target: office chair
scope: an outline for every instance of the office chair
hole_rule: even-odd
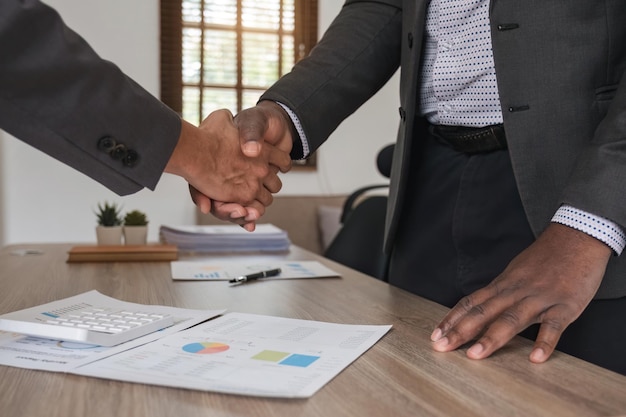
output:
[[[325,257],[382,280],[386,280],[387,258],[383,251],[386,209],[388,197],[384,195],[364,196],[367,192],[377,189],[388,188],[390,184],[381,184],[362,187],[353,192],[345,201],[340,219],[342,226],[324,253]],[[379,151],[377,158],[377,166],[380,173],[389,179],[394,145],[391,144]]]

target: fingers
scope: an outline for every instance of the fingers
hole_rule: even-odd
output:
[[[448,313],[434,331],[431,336],[431,341],[436,342],[444,336],[448,334],[454,326],[458,323],[477,306],[494,296],[497,292],[494,286],[488,286],[462,298]],[[475,314],[479,313],[480,309],[476,309],[474,313]]]
[[[209,214],[211,211],[211,199],[206,196],[200,192],[194,187],[189,183],[189,189],[192,200],[197,207],[198,207],[203,214]]]
[[[533,308],[526,309],[526,314],[524,314],[524,306],[519,306],[506,311],[502,314],[490,325],[488,329],[467,351],[467,357],[474,359],[482,359],[488,357],[507,343],[520,332],[531,324],[537,322]],[[540,330],[529,358],[532,363],[543,363],[549,358],[556,348],[557,344],[566,328],[572,322],[567,318],[572,316],[572,312],[568,312],[566,307],[558,305],[549,309],[540,321]]]
[[[255,230],[256,222],[261,216],[261,214],[264,210],[263,205],[257,206],[244,207],[235,203],[214,202],[190,186],[193,201],[200,207],[199,202],[207,202],[211,206],[210,211],[216,218],[236,224],[240,225],[246,230],[251,232]],[[209,211],[204,211],[205,209],[201,207],[201,211],[205,214],[209,214]]]
[[[244,207],[238,204],[213,201],[211,213],[219,219],[241,225],[251,221],[253,222],[260,218],[260,215],[258,207]]]
[[[278,168],[274,166],[270,166],[270,174],[263,179],[263,187],[271,193],[275,193],[279,192],[282,187],[282,182],[277,174]]]
[[[487,318],[487,322],[491,322],[482,335],[467,351],[467,357],[474,359],[481,359],[486,358],[506,344],[519,333],[530,325],[537,322],[539,313],[545,307],[537,301],[524,300],[508,308],[502,300],[491,300],[485,304],[485,310],[489,310],[491,317]],[[500,304],[505,307],[502,311],[496,312],[493,304]],[[557,339],[561,336],[559,332]]]
[[[231,203],[214,202],[210,198],[203,194],[190,184],[189,189],[192,200],[204,215],[211,213],[221,220],[232,221],[236,219],[242,219],[249,215],[248,214],[247,210],[239,204]]]
[[[189,184],[190,193],[193,201],[201,210],[205,214],[212,213],[216,218],[236,224],[240,225],[246,230],[251,232],[255,230],[256,222],[265,212],[265,207],[261,202],[257,201],[252,202],[249,206],[244,207],[238,204],[213,201]]]
[[[272,146],[269,153],[268,160],[270,166],[276,167],[279,171],[284,173],[289,171],[292,166],[292,161],[290,155],[286,152]]]
[[[263,141],[263,137],[267,127],[268,120],[266,114],[256,107],[243,110],[237,114],[235,122],[239,130],[240,145],[243,153],[249,157],[256,157],[260,155]]]
[[[547,307],[543,301],[534,297],[526,297],[518,300],[513,290],[507,295],[496,291],[490,286],[462,299],[449,313],[431,335],[434,349],[441,352],[452,351],[469,342],[475,340],[466,352],[469,359],[483,359],[488,357],[506,344],[524,329],[535,323],[541,323],[540,330],[529,358],[532,362],[539,363],[545,362],[553,352],[563,332],[578,314],[565,305],[557,304]]]
[[[262,215],[264,213],[265,207],[258,202],[254,202],[251,206],[243,207],[233,203],[213,202],[212,214],[218,218],[241,226],[246,230],[251,232],[255,230],[256,222]],[[242,216],[239,215],[243,209],[246,214]]]
[[[211,131],[211,125],[216,124],[220,126],[235,126],[234,117],[231,111],[227,109],[219,109],[212,112],[206,117],[202,121],[199,126],[201,128],[207,128]]]
[[[189,189],[192,200],[204,214],[212,214],[220,220],[228,221],[242,225],[248,222],[257,220],[260,216],[258,206],[248,209],[236,203],[228,203],[213,201],[210,198],[203,194],[190,184]]]
[[[560,308],[556,308],[551,311],[547,312],[545,317],[542,321],[534,346],[529,358],[532,363],[543,363],[549,358],[554,351],[561,336],[567,326],[571,322],[558,318],[563,315],[559,313]]]
[[[265,144],[270,144],[289,154],[293,146],[292,129],[295,130],[290,117],[281,106],[274,102],[265,100],[261,102],[254,107],[243,110],[236,115],[234,121],[239,130],[240,140],[240,144],[243,152],[246,156],[253,157],[259,156]]]
[[[509,341],[532,322],[536,316],[534,309],[522,303],[516,304],[505,296],[498,297],[496,293],[492,293],[493,297],[485,299],[482,296],[490,292],[487,288],[464,298],[454,307],[432,334],[433,348],[438,351],[443,352],[454,350],[471,341],[476,340],[467,351],[467,357],[474,359],[486,358]]]
[[[249,202],[245,206],[251,206],[258,203],[265,207],[270,206],[273,201],[273,197],[272,192],[263,186],[261,186],[256,195],[256,199]],[[279,190],[282,185],[278,179],[279,183],[279,186],[278,184]]]
[[[490,307],[483,304],[492,298],[497,293],[494,286],[489,286],[461,299],[451,310],[433,332],[430,339],[434,342],[433,347],[436,351],[445,352],[453,350],[473,339],[485,328],[485,324],[502,309],[494,304]]]

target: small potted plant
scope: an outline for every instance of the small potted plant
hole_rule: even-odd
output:
[[[109,204],[105,201],[104,205],[98,203],[98,211],[96,212],[98,224],[96,228],[97,241],[98,245],[120,245],[122,241],[122,220],[120,214],[120,208],[114,203]]]
[[[127,213],[124,218],[124,225],[123,232],[126,245],[145,245],[147,241],[147,229],[148,221],[145,213],[138,210],[134,210]]]

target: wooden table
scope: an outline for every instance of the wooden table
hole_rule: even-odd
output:
[[[464,350],[448,353],[438,353],[432,350],[429,334],[447,310],[443,307],[326,260],[328,265],[342,274],[342,278],[253,282],[232,288],[226,282],[200,282],[172,281],[167,262],[99,263],[66,263],[68,244],[6,246],[0,252],[0,314],[78,294],[93,289],[126,301],[200,309],[226,308],[233,311],[352,324],[393,324],[393,329],[368,351],[311,398],[304,400],[264,399],[160,387],[0,366],[0,416],[54,417],[135,416],[394,416],[534,416],[609,416],[626,415],[626,377],[558,352],[544,365],[529,363],[530,342],[520,338],[487,360],[475,361],[466,358]],[[294,247],[286,257],[299,260],[323,259]],[[43,254],[18,255],[13,252],[26,248],[39,249]]]

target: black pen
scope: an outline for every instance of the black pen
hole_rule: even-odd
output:
[[[280,267],[275,269],[268,270],[237,277],[229,280],[230,283],[243,283],[248,281],[255,280],[260,278],[271,277],[279,275],[281,271]]]

